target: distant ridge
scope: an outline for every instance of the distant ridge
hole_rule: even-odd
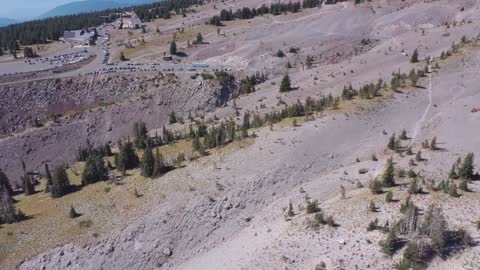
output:
[[[0,18],[0,27],[5,26],[12,24],[17,23],[17,21],[12,19],[6,18]]]
[[[122,5],[114,1],[103,0],[99,1],[89,0],[84,1],[74,2],[59,6],[39,16],[38,19],[42,19],[44,18],[62,16],[66,15],[98,11],[113,8],[118,8],[122,6]]]
[[[99,11],[109,9],[125,7],[129,6],[145,4],[157,2],[162,2],[159,0],[87,0],[74,2],[58,6],[48,11],[37,17],[37,19],[45,19],[43,18],[62,16],[83,13]]]

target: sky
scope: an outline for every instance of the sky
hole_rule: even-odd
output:
[[[0,17],[15,19],[25,19],[32,18],[38,16],[47,11],[59,5],[65,4],[67,3],[77,1],[75,0],[0,0]]]

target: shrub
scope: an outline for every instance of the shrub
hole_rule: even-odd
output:
[[[368,169],[362,168],[360,169],[359,169],[358,173],[361,174],[366,174],[368,171]]]
[[[393,201],[393,194],[390,190],[389,192],[387,192],[385,199],[386,202],[388,203]]]
[[[378,227],[378,219],[374,219],[376,220],[370,222],[367,227],[367,231],[369,232],[377,229]]]
[[[89,219],[88,220],[80,221],[79,223],[79,227],[82,228],[88,228],[92,226],[93,225],[93,221]]]
[[[306,212],[308,214],[319,212],[320,210],[318,206],[318,201],[316,200],[312,201],[310,201],[307,203]]]
[[[314,218],[318,223],[323,225],[327,224],[327,221],[326,221],[322,212],[318,213],[317,212],[314,216]]]
[[[374,212],[378,211],[377,210],[377,208],[373,200],[371,200],[369,204],[369,211]]]
[[[327,219],[327,225],[331,226],[329,227],[334,227],[336,225],[334,219],[332,215],[330,215]]]
[[[383,252],[389,256],[393,256],[397,250],[398,248],[398,239],[396,235],[394,230],[391,230],[388,234],[387,238],[385,240],[380,242],[381,248]]]
[[[369,188],[373,195],[374,194],[381,194],[382,192],[382,186],[381,182],[377,180],[370,181]]]
[[[416,178],[417,176],[417,175],[413,169],[409,169],[408,173],[407,174],[408,177],[411,178]]]

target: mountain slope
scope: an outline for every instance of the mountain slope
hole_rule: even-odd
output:
[[[76,14],[81,13],[98,11],[113,8],[118,8],[124,6],[114,1],[103,0],[101,1],[86,0],[88,1],[84,1],[74,2],[59,6],[39,16],[38,18],[45,18],[49,17],[62,16],[72,14]]]
[[[98,0],[100,1],[92,0],[87,0],[83,1],[73,2],[58,6],[46,12],[38,17],[39,19],[43,18],[59,16],[89,12],[99,11],[107,9],[125,7],[129,6],[147,4],[161,1],[157,0]]]
[[[0,27],[5,26],[16,23],[18,21],[12,20],[14,19],[4,18],[0,18]]]

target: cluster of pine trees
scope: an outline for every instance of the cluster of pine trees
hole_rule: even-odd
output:
[[[218,16],[216,15],[209,19],[209,24],[220,26],[222,25],[221,21],[229,21],[237,19],[251,19],[257,16],[261,16],[265,14],[279,15],[283,13],[290,12],[294,13],[298,12],[302,8],[313,8],[321,5],[323,0],[304,0],[302,5],[300,2],[291,3],[293,2],[283,3],[273,3],[268,7],[264,4],[260,7],[258,9],[245,7],[241,9],[237,9],[234,13],[232,10],[227,10],[223,9]]]
[[[257,73],[250,76],[246,76],[246,77],[247,78],[240,80],[240,82],[239,95],[248,94],[255,92],[255,86],[264,82],[268,80],[268,76],[267,76],[262,73],[257,72]]]

